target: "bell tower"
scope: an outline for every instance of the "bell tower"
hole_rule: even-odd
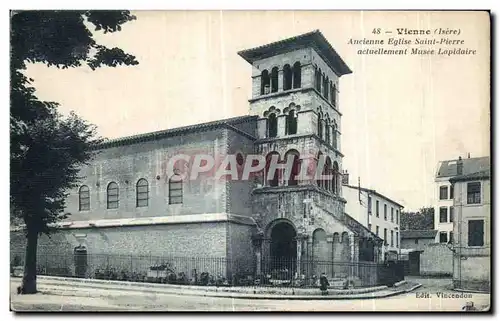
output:
[[[312,157],[318,159],[318,154],[330,156],[326,159],[329,167],[340,176],[342,155],[340,143],[341,125],[341,113],[339,103],[339,80],[341,76],[352,73],[350,69],[329,43],[320,31],[311,32],[247,50],[239,51],[239,55],[252,65],[252,95],[249,108],[250,115],[258,115],[258,131],[257,151],[266,154],[276,152],[282,156],[292,148],[300,154],[300,159]],[[340,178],[332,182],[318,182],[319,187],[340,196]],[[288,180],[282,181],[277,185],[287,185]],[[298,185],[315,183],[310,181]]]

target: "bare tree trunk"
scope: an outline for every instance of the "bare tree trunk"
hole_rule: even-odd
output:
[[[25,259],[24,274],[22,282],[21,293],[24,294],[33,294],[37,292],[36,279],[37,253],[37,249],[38,233],[28,231],[27,237],[27,241]]]

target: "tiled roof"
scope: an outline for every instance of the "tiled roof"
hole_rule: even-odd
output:
[[[401,238],[404,239],[425,239],[423,238],[430,239],[435,238],[436,235],[438,231],[436,230],[402,230],[401,233]]]
[[[489,168],[488,170],[484,170],[479,172],[467,174],[465,175],[456,176],[450,179],[450,182],[463,181],[477,180],[484,179],[489,179],[491,176]]]
[[[489,170],[490,166],[490,157],[478,157],[476,158],[465,158],[461,160],[463,165],[462,175],[466,175],[479,172],[485,170]],[[448,160],[440,162],[438,166],[438,170],[436,174],[436,178],[441,178],[452,177],[457,176],[457,165],[458,159],[453,160]]]
[[[191,125],[153,132],[119,138],[105,141],[96,148],[98,149],[107,148],[109,147],[125,145],[141,142],[159,139],[170,136],[182,135],[188,132],[192,132],[202,130],[207,130],[219,127],[226,127],[237,124],[257,119],[259,116],[251,116],[245,115],[216,121]],[[249,136],[251,136],[248,133],[240,132]]]
[[[316,30],[311,32],[303,34],[268,44],[238,52],[239,55],[248,62],[252,64],[254,61],[298,49],[309,47],[315,48],[320,56],[325,60],[334,71],[340,75],[350,74],[352,72],[346,64],[319,30]]]

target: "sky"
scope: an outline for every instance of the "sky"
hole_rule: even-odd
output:
[[[117,46],[136,56],[139,62],[138,66],[110,68],[106,67],[94,71],[86,67],[62,70],[37,64],[29,66],[27,73],[33,78],[40,99],[60,102],[63,114],[72,110],[96,126],[101,137],[114,138],[248,114],[252,67],[238,55],[239,51],[319,29],[354,73],[340,78],[339,96],[342,119],[341,145],[344,156],[342,168],[350,173],[351,183],[356,183],[359,176],[362,187],[372,188],[412,210],[431,205],[439,193],[433,183],[438,161],[466,157],[490,156],[490,52],[489,17],[484,12],[468,12],[284,11],[137,11],[137,20],[124,24],[121,32],[106,35],[94,31],[97,42],[112,47]],[[348,44],[350,39],[387,39],[396,36],[396,28],[441,28],[460,29],[460,35],[449,38],[465,40],[462,47],[476,50],[476,55],[458,56],[419,56],[359,55],[357,50],[368,47]],[[371,33],[375,27],[394,32],[377,37]]]

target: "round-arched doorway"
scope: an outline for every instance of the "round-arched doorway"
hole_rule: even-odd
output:
[[[292,274],[295,271],[296,267],[295,267],[297,255],[296,231],[292,224],[285,221],[275,223],[270,232],[270,247],[271,267],[275,270],[285,270]]]

